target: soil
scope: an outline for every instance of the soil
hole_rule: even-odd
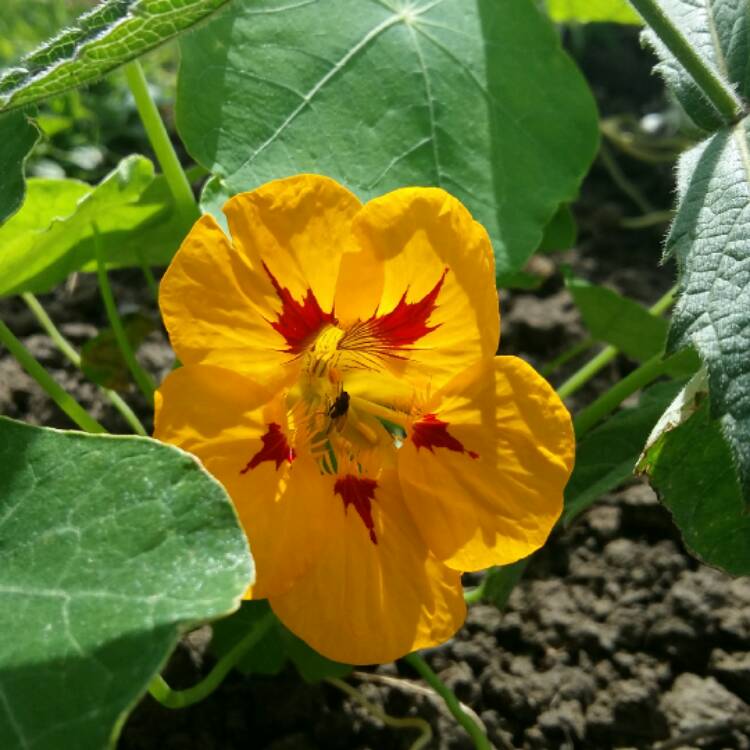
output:
[[[647,485],[636,481],[601,500],[536,555],[503,613],[487,605],[472,606],[464,628],[449,642],[425,653],[428,662],[482,722],[494,747],[539,750],[546,748],[670,748],[750,749],[750,579],[734,580],[687,555],[676,527]],[[306,684],[290,669],[275,677],[230,676],[211,698],[186,710],[170,711],[146,697],[127,722],[119,746],[123,750],[237,750],[250,747],[271,750],[342,750],[410,747],[416,736],[413,730],[388,728],[331,684]],[[588,280],[606,284],[645,303],[653,303],[674,281],[674,269],[658,265],[663,226],[637,232],[621,230],[618,219],[638,212],[597,163],[586,182],[576,209],[580,237],[575,249],[534,261],[546,279],[536,291],[503,294],[503,352],[519,354],[539,367],[586,335],[559,272],[563,263]],[[639,116],[664,107],[662,88],[649,74],[651,62],[631,35],[618,33],[617,62],[590,44],[578,54],[596,93],[600,93],[604,114],[626,110]],[[408,667],[398,662],[358,672],[348,679],[371,701],[393,716],[420,716],[430,721],[435,735],[429,747],[460,750],[474,745]],[[63,359],[19,300],[0,302],[0,315],[52,374],[112,431],[127,432],[126,426],[84,378]],[[83,276],[41,300],[64,334],[78,347],[107,325],[94,278]],[[69,427],[68,421],[8,354],[0,351],[0,413],[36,424]],[[211,667],[211,659],[192,640],[183,643],[170,664],[169,678],[178,688],[194,683]],[[671,204],[672,169],[622,163],[657,208]],[[115,294],[123,311],[155,307],[138,272],[114,273]],[[163,333],[153,333],[139,351],[142,362],[159,379],[171,368],[172,355]],[[619,357],[569,403],[574,410],[635,367]],[[148,424],[146,404],[132,391],[126,397]],[[557,385],[567,375],[564,369],[552,378]],[[648,86],[632,89],[635,76]]]

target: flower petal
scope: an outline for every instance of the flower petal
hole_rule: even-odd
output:
[[[323,655],[343,663],[360,664],[387,662],[419,648],[435,645],[451,637],[464,621],[465,607],[459,574],[440,563],[429,553],[403,504],[394,471],[386,471],[376,480],[356,477],[336,479],[353,484],[347,489],[339,487],[340,495],[326,517],[334,532],[318,561],[285,595],[269,597],[271,606],[286,626]],[[375,482],[375,486],[363,485],[360,492],[355,489],[357,481]]]
[[[261,304],[268,280],[260,277],[233,247],[213,217],[205,215],[194,225],[175,256],[161,281],[159,299],[163,319],[168,330],[171,343],[179,359],[185,364],[204,362],[215,363],[240,372],[277,374],[279,366],[290,358],[283,350],[283,340],[265,318],[273,312],[270,306]]]
[[[495,355],[499,337],[499,317],[492,250],[487,233],[462,204],[443,190],[432,188],[406,188],[389,193],[366,204],[353,220],[352,231],[362,248],[363,258],[375,258],[368,264],[383,263],[382,293],[376,306],[362,311],[360,326],[354,329],[357,336],[350,336],[362,346],[379,347],[385,363],[396,373],[418,374],[436,388],[478,359]],[[371,304],[371,297],[362,295]]]
[[[305,300],[310,292],[324,314],[333,311],[334,290],[343,254],[354,249],[350,231],[352,218],[361,208],[361,204],[355,196],[332,179],[317,175],[304,174],[270,182],[253,191],[240,194],[230,199],[224,207],[235,248],[256,268],[267,267],[268,273],[296,300]]]
[[[275,397],[242,375],[211,365],[195,365],[180,368],[169,374],[157,392],[154,437],[178,446],[196,455],[210,472],[224,485],[232,499],[249,540],[256,567],[256,581],[251,594],[256,598],[286,590],[316,559],[327,537],[326,515],[332,491],[332,479],[321,476],[316,464],[306,452],[295,452],[290,442],[283,397]]]
[[[526,557],[544,543],[562,510],[563,490],[573,468],[575,440],[569,413],[549,384],[520,358],[498,356],[493,361],[476,363],[435,394],[424,414],[410,426],[408,437],[398,454],[398,469],[405,501],[428,547],[448,566],[467,572],[510,562]]]

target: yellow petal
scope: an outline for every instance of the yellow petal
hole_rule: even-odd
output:
[[[324,313],[332,313],[335,287],[343,254],[355,249],[350,231],[352,219],[362,206],[355,196],[332,179],[317,175],[303,174],[270,182],[253,191],[237,195],[228,201],[224,207],[233,241],[238,251],[256,268],[267,267],[271,275],[297,300],[303,300],[310,291]]]
[[[386,471],[379,477],[368,501],[366,490],[359,496],[368,509],[357,509],[353,503],[346,505],[340,495],[326,517],[333,532],[317,563],[284,595],[269,597],[270,604],[285,625],[323,655],[343,663],[364,664],[390,661],[416,649],[438,644],[452,636],[465,619],[465,608],[459,574],[440,563],[429,553],[402,502],[395,473]]]
[[[443,190],[432,188],[406,188],[389,193],[366,204],[354,219],[352,230],[362,249],[365,267],[383,264],[382,292],[375,309],[363,310],[362,320],[366,325],[348,338],[362,341],[369,338],[382,346],[385,363],[395,372],[421,378],[436,388],[480,358],[493,356],[497,350],[499,335],[499,317],[492,250],[487,233],[462,204]],[[379,278],[372,284],[381,286]],[[348,345],[346,336],[341,346]],[[363,295],[371,305],[371,297]]]
[[[268,285],[268,279],[263,279],[249,266],[247,259],[238,254],[211,215],[204,215],[193,227],[175,256],[161,281],[159,299],[162,316],[177,356],[184,364],[215,363],[230,369],[257,375],[263,380],[262,373],[277,376],[279,367],[291,358],[284,351],[284,340],[269,324],[267,318],[274,310],[267,304],[263,305],[262,293]]]
[[[157,392],[154,437],[178,446],[196,455],[229,492],[249,540],[256,567],[256,580],[252,593],[255,598],[286,590],[314,562],[327,536],[326,516],[331,494],[331,478],[322,477],[309,454],[292,446],[282,394],[273,398],[267,391],[241,375],[212,365],[192,365],[175,370],[167,377]]]
[[[405,501],[428,547],[450,567],[464,571],[478,570],[493,565],[506,564],[528,556],[545,542],[562,509],[563,491],[573,467],[575,441],[569,413],[549,384],[519,357],[497,357],[490,361],[476,363],[435,394],[424,415],[410,427],[408,437],[398,454],[398,469]]]

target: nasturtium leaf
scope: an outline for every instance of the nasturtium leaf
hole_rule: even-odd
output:
[[[718,420],[734,460],[746,502],[750,502],[750,243],[750,140],[748,136],[748,119],[731,128],[722,130],[681,157],[678,172],[678,210],[666,244],[666,251],[675,255],[680,273],[680,292],[673,314],[668,343],[671,351],[689,345],[694,346],[707,368],[712,418]]]
[[[568,523],[606,493],[614,489],[633,475],[634,469],[647,438],[662,413],[680,390],[681,384],[673,382],[655,384],[643,393],[638,406],[623,409],[586,435],[577,446],[575,467],[565,491],[563,522]]]
[[[288,659],[279,624],[272,612],[266,600],[245,600],[237,611],[230,616],[213,624],[213,634],[210,645],[211,652],[218,658],[222,657],[234,647],[246,636],[259,626],[269,616],[275,620],[272,625],[263,635],[244,655],[236,664],[236,669],[245,675],[254,674],[276,675],[283,669]]]
[[[600,22],[613,22],[625,24],[642,24],[641,19],[626,0],[546,0],[547,8],[551,18],[557,22],[575,22],[579,23]]]
[[[0,225],[20,208],[24,198],[25,189],[24,174],[24,165],[27,157],[39,137],[39,131],[24,113],[18,112],[0,116]]]
[[[288,656],[305,682],[313,683],[329,678],[340,678],[352,672],[352,666],[331,660],[323,656],[279,623],[281,630],[281,636]]]
[[[141,437],[99,436],[34,427],[0,417],[0,629],[0,747],[49,750],[114,747],[122,721],[167,659],[184,630],[235,610],[254,574],[245,537],[226,492],[193,458],[178,449]]]
[[[237,669],[244,674],[278,674],[290,660],[305,681],[314,682],[333,677],[341,677],[352,671],[351,665],[335,662],[322,656],[287,629],[273,613],[266,600],[243,601],[239,610],[227,618],[216,623],[210,649],[218,658],[224,655],[270,616],[273,623],[259,641],[252,646],[237,664]]]
[[[186,229],[173,207],[162,178],[155,179],[152,162],[141,156],[132,156],[125,159],[94,188],[76,180],[30,179],[28,185],[28,196],[22,209],[0,228],[0,296],[27,291],[37,292],[46,291],[76,270],[93,270],[94,245],[93,224],[97,225],[108,265],[115,267],[148,263],[155,264],[168,262]]]
[[[728,92],[746,100],[750,94],[750,71],[748,67],[748,52],[750,44],[750,14],[745,0],[657,0],[658,7],[671,20]],[[693,121],[702,128],[712,131],[727,123],[705,96],[693,79],[659,39],[651,29],[644,31],[644,37],[657,53],[661,61],[656,67]]]
[[[114,68],[141,55],[194,25],[225,4],[228,0],[106,0],[76,20],[75,24],[25,57],[18,66],[9,70],[0,77],[0,110],[15,108],[55,95],[98,79]]]
[[[723,569],[733,575],[750,575],[750,515],[746,511],[743,495],[733,464],[733,456],[718,422],[711,418],[708,401],[704,400],[695,413],[683,423],[666,433],[647,453],[641,464],[647,472],[664,505],[670,510],[688,548],[705,562]]]
[[[572,61],[563,53],[554,25],[530,2],[498,2],[494,0],[447,0],[420,3],[337,0],[313,0],[297,3],[238,0],[208,25],[183,38],[177,102],[177,127],[191,155],[217,176],[211,188],[212,198],[252,189],[269,180],[300,172],[322,173],[335,178],[365,200],[405,185],[441,186],[458,197],[487,228],[493,240],[499,274],[518,270],[540,244],[544,228],[562,203],[572,200],[598,146],[598,122],[591,94]]]
[[[132,382],[132,377],[113,330],[106,327],[93,338],[85,342],[81,348],[81,369],[86,377],[99,385],[112,390],[123,391],[128,389]],[[141,312],[132,312],[121,316],[124,331],[132,350],[136,351],[148,334],[156,329],[156,323],[153,318]]]
[[[650,358],[663,350],[667,334],[667,322],[663,319],[650,314],[648,310],[635,301],[621,295],[610,289],[595,285],[569,275],[566,279],[566,284],[581,314],[583,321],[593,338],[615,346],[627,355],[639,361]]]
[[[513,590],[522,577],[530,558],[525,558],[513,563],[501,566],[496,566],[488,570],[482,583],[482,602],[493,604],[499,609],[504,609],[507,604]]]
[[[572,248],[575,244],[577,237],[577,226],[570,205],[566,203],[561,205],[546,226],[537,252],[553,252]]]

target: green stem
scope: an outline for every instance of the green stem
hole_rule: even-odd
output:
[[[158,290],[158,285],[151,269],[144,257],[142,252],[139,249],[138,254],[138,261],[148,287],[155,302],[158,304],[159,293]]]
[[[183,690],[173,690],[166,682],[161,675],[157,675],[149,685],[148,691],[156,700],[167,708],[176,709],[187,707],[203,700],[216,690],[230,671],[254,645],[258,643],[273,625],[275,618],[272,612],[269,612],[257,620],[253,628],[231,649],[220,659],[206,677],[193,687]]]
[[[417,729],[421,734],[411,746],[409,750],[420,750],[428,745],[432,737],[432,730],[430,724],[424,719],[417,717],[398,718],[390,715],[368,700],[360,691],[338,678],[325,678],[327,682],[348,695],[364,707],[367,711],[384,724],[395,729]]]
[[[567,398],[580,389],[587,382],[616,357],[619,351],[616,347],[609,345],[600,352],[565,381],[557,390],[558,395],[563,399]],[[671,306],[675,298],[677,287],[673,286],[653,305],[649,309],[649,313],[655,316],[660,316]]]
[[[27,292],[20,295],[36,318],[43,329],[59,349],[76,368],[81,368],[81,356],[72,346],[55,325],[37,298],[31,293]],[[101,391],[127,422],[136,434],[145,436],[148,434],[141,422],[126,402],[115,391],[99,386]]]
[[[589,337],[581,341],[568,349],[541,369],[540,373],[543,377],[547,378],[569,361],[575,358],[592,347],[595,343],[594,339]]]
[[[493,750],[483,730],[463,709],[454,693],[446,686],[418,653],[415,652],[404,657],[404,661],[417,671],[420,675],[443,700],[451,713],[461,726],[465,729],[472,739],[477,750]]]
[[[723,81],[694,48],[680,30],[667,15],[656,0],[630,0],[631,3],[661,41],[693,79],[702,92],[728,124],[738,121],[744,115],[742,103],[729,85]]]
[[[67,415],[76,424],[84,431],[92,433],[107,433],[106,429],[96,420],[57,383],[9,329],[4,322],[0,321],[0,341],[10,352],[27,372],[45,391]]]
[[[578,414],[574,419],[574,426],[577,439],[579,439],[604,417],[613,411],[629,396],[648,384],[665,371],[665,361],[661,353],[651,358],[616,384]]]
[[[148,137],[162,170],[177,207],[187,223],[192,223],[199,215],[192,189],[171,142],[158,110],[149,92],[143,70],[137,59],[125,65],[126,78]]]
[[[633,201],[642,213],[648,213],[653,211],[653,208],[648,200],[643,195],[639,189],[624,173],[605,143],[601,141],[599,153],[599,158],[615,184]]]
[[[557,392],[561,399],[566,399],[578,390],[616,357],[619,351],[616,347],[610,345],[605,348],[567,379],[557,390]]]
[[[135,381],[150,405],[153,406],[153,397],[155,385],[151,378],[137,361],[129,342],[116,306],[107,274],[103,252],[97,227],[94,224],[94,237],[95,255],[97,267],[97,273],[101,294],[110,324],[123,357]]]

